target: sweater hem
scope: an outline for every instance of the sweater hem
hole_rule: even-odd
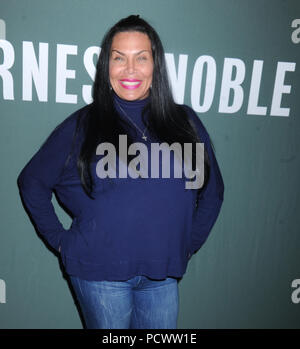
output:
[[[65,257],[64,262],[65,271],[70,276],[75,276],[88,281],[125,281],[136,276],[144,276],[156,280],[162,280],[171,277],[178,279],[182,278],[186,271],[188,260],[183,261],[177,260],[167,260],[143,261],[109,262],[111,263],[101,265],[97,264],[88,264],[72,259]]]

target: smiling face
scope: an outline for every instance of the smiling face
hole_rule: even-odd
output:
[[[121,98],[125,100],[131,101],[144,99],[149,95],[153,72],[153,59],[150,39],[146,34],[139,32],[120,32],[114,36],[111,47],[109,66],[109,72],[110,84],[117,95]]]

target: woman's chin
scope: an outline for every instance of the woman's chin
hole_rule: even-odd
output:
[[[131,91],[133,90],[123,91],[115,90],[115,93],[122,99],[129,101],[141,100],[147,98],[149,95],[149,91],[144,92],[138,91]]]

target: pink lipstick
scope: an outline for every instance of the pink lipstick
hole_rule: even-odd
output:
[[[123,88],[127,89],[131,89],[130,90],[138,88],[141,84],[142,82],[141,80],[133,79],[123,79],[118,81]]]

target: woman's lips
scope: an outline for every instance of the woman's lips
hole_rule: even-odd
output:
[[[123,79],[118,81],[123,88],[131,90],[138,88],[141,84],[142,82],[141,80],[131,79]]]

